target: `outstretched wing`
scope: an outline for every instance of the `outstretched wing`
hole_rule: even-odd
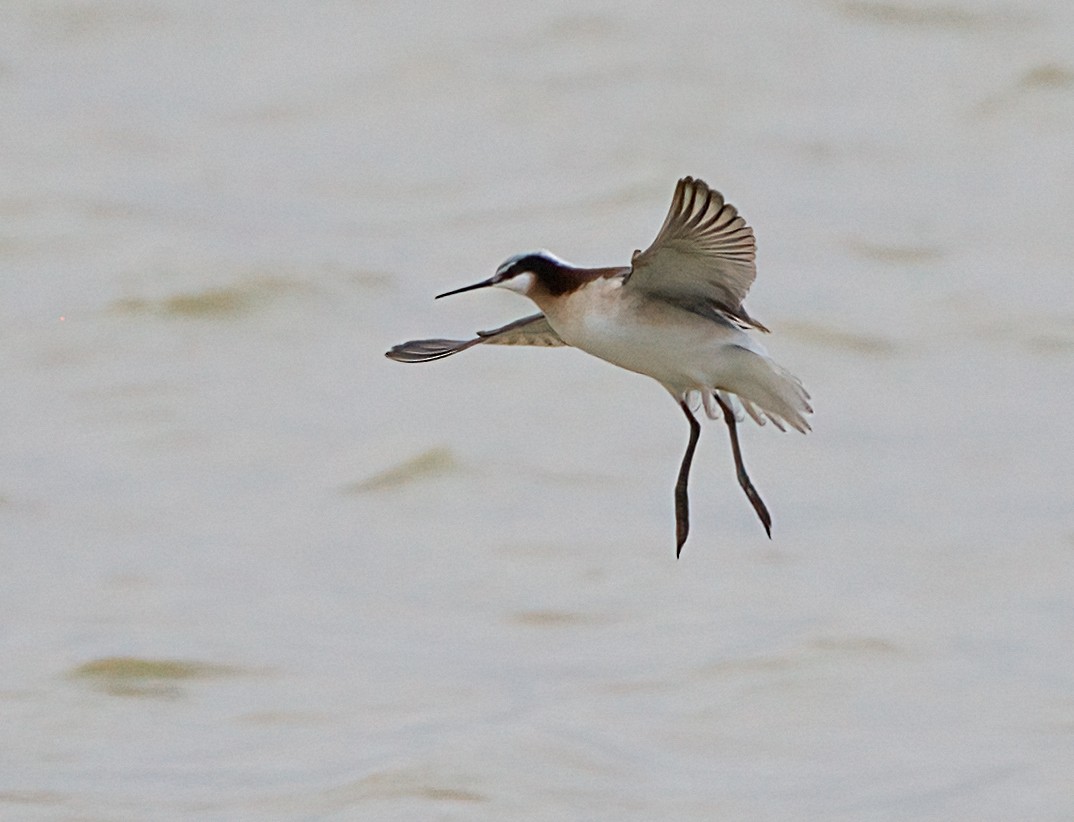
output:
[[[702,180],[686,177],[678,181],[671,206],[658,236],[645,251],[636,251],[624,286],[682,306],[696,313],[717,315],[767,331],[747,314],[742,304],[756,276],[754,235],[752,229],[720,192],[713,190]]]
[[[387,357],[398,362],[417,363],[437,360],[460,352],[478,344],[525,345],[550,347],[567,345],[551,327],[542,312],[515,321],[495,330],[477,332],[477,337],[465,341],[438,339],[409,341],[395,346],[386,353]]]

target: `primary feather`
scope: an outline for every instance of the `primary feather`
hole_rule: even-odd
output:
[[[409,341],[392,347],[385,355],[389,358],[398,362],[417,363],[433,361],[458,353],[478,344],[525,345],[550,347],[567,345],[551,327],[541,312],[520,319],[492,331],[478,331],[475,338],[468,340],[431,339]]]
[[[701,180],[685,176],[677,184],[669,211],[655,240],[646,250],[634,252],[631,269],[624,286],[714,319],[721,316],[740,324],[767,331],[765,327],[748,315],[742,304],[756,276],[754,231],[724,197]]]

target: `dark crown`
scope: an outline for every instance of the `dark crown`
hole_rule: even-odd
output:
[[[553,296],[557,296],[572,290],[578,285],[577,279],[569,267],[544,252],[535,252],[516,256],[508,260],[498,269],[496,279],[500,281],[507,280],[524,273],[532,273],[539,284]]]

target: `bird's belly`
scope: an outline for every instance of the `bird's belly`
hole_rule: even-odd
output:
[[[670,317],[660,314],[651,318],[624,311],[615,316],[592,312],[566,321],[565,327],[557,330],[565,341],[586,352],[628,370],[652,377],[672,389],[682,391],[704,386],[713,386],[719,375],[720,348],[733,344],[741,344],[738,338],[748,339],[742,332],[681,311],[675,311]]]

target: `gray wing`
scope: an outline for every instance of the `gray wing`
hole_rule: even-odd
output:
[[[463,341],[440,339],[416,340],[397,345],[385,353],[387,357],[398,362],[417,363],[437,360],[460,352],[478,344],[523,345],[552,347],[567,345],[551,327],[542,312],[522,318],[492,331],[478,331],[475,338]]]
[[[756,276],[754,235],[752,229],[720,192],[713,190],[703,181],[686,176],[678,181],[667,217],[655,240],[646,250],[635,252],[625,286],[703,314],[716,314],[764,330],[768,330],[748,316],[742,304]]]

